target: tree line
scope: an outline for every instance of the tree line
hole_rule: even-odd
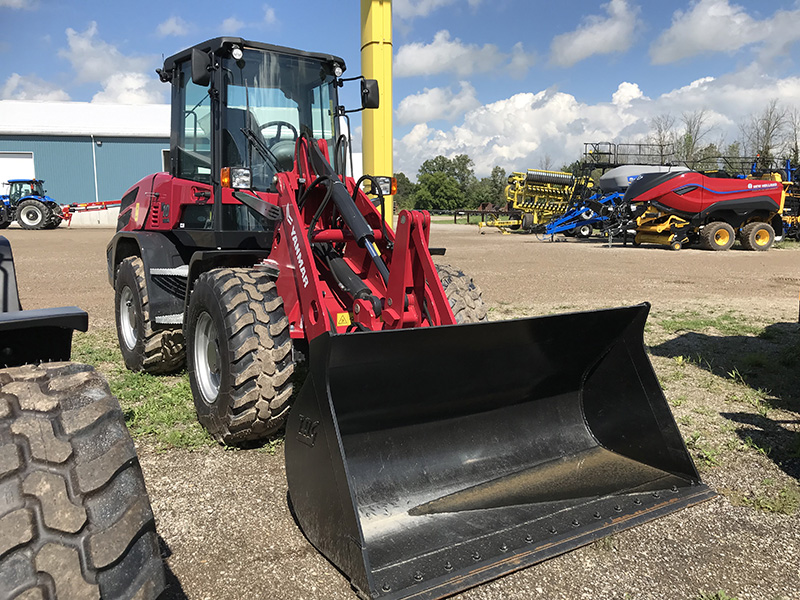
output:
[[[737,172],[746,172],[753,163],[759,172],[781,167],[780,161],[788,159],[796,166],[800,163],[800,112],[797,108],[781,105],[776,98],[768,101],[763,110],[750,115],[739,124],[739,137],[727,143],[724,135],[715,133],[715,128],[709,123],[710,115],[706,108],[684,113],[678,118],[668,113],[655,116],[650,123],[650,130],[646,141],[663,149],[664,163],[683,164],[692,169],[705,170],[717,168]]]
[[[477,178],[474,172],[474,162],[465,154],[460,154],[451,159],[441,155],[437,156],[422,163],[417,174],[417,183],[412,182],[403,172],[394,173],[399,188],[394,198],[396,209],[448,210],[476,208],[484,203],[505,204],[504,192],[507,181],[505,170],[497,165],[493,168],[489,177]]]

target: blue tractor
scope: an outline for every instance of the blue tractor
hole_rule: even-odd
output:
[[[23,229],[53,229],[59,226],[63,218],[63,209],[54,199],[47,196],[43,186],[44,181],[39,179],[14,179],[8,181],[9,191],[8,195],[0,195],[0,229],[7,228],[15,219]]]

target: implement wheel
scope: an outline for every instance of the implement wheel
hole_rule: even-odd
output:
[[[183,334],[180,328],[154,330],[149,311],[149,302],[143,261],[138,257],[128,257],[120,263],[115,281],[115,314],[119,345],[127,368],[135,372],[142,371],[153,374],[173,373],[184,365],[185,355]]]
[[[743,227],[740,234],[740,240],[742,245],[746,250],[759,251],[766,251],[772,246],[775,239],[775,233],[773,229],[769,224],[761,222],[752,222]]]
[[[191,387],[199,421],[218,442],[232,444],[265,438],[276,432],[285,422],[293,389],[294,362],[288,320],[274,281],[266,272],[256,268],[215,269],[200,275],[191,294],[187,318],[187,362]]]
[[[729,250],[732,246],[735,240],[735,236],[733,228],[727,223],[721,221],[718,221],[707,224],[702,230],[701,235],[702,244],[704,248],[716,251],[720,251]]]
[[[450,266],[437,264],[435,266],[451,308],[458,324],[484,322],[488,321],[487,311],[483,300],[481,291],[470,277],[461,271]]]
[[[21,598],[130,600],[155,600],[166,585],[153,514],[135,449],[125,425],[122,412],[106,383],[88,366],[64,362],[0,369],[0,575],[0,598]]]
[[[587,223],[577,225],[574,230],[576,238],[582,239],[586,239],[592,236],[594,230],[592,225]]]
[[[22,228],[30,230],[37,230],[45,228],[50,214],[50,210],[41,201],[33,199],[28,199],[19,203],[16,209],[16,217],[19,224]]]

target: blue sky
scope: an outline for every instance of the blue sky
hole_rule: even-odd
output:
[[[672,1],[632,0],[537,2],[518,0],[393,0],[394,46],[395,169],[413,175],[422,161],[437,154],[470,154],[480,176],[497,164],[509,171],[573,161],[589,141],[636,141],[646,136],[653,116],[672,114],[679,128],[682,115],[705,110],[710,141],[731,143],[741,136],[740,126],[775,98],[789,111],[800,96],[800,2],[793,0],[686,0]],[[207,38],[223,34],[340,55],[346,60],[350,76],[360,73],[359,1],[317,1],[217,3],[139,0],[130,3],[87,0],[0,0],[0,100],[61,100],[134,103],[167,101],[167,86],[159,83],[154,71],[161,58]]]

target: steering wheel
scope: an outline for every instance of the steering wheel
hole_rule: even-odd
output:
[[[276,157],[278,164],[279,171],[287,171],[292,169],[294,160],[294,156],[295,144],[298,138],[298,132],[294,125],[285,121],[270,121],[259,127],[262,136],[264,131],[271,127],[277,127],[277,131],[273,137],[264,139],[271,152]],[[284,127],[291,131],[292,139],[281,140],[282,132]]]
[[[271,146],[280,141],[282,137],[282,131],[284,127],[290,130],[292,134],[292,141],[295,142],[298,138],[298,132],[294,125],[285,121],[271,121],[259,127],[260,131],[263,135],[265,130],[271,127],[278,127],[275,136],[267,139],[268,146]]]

